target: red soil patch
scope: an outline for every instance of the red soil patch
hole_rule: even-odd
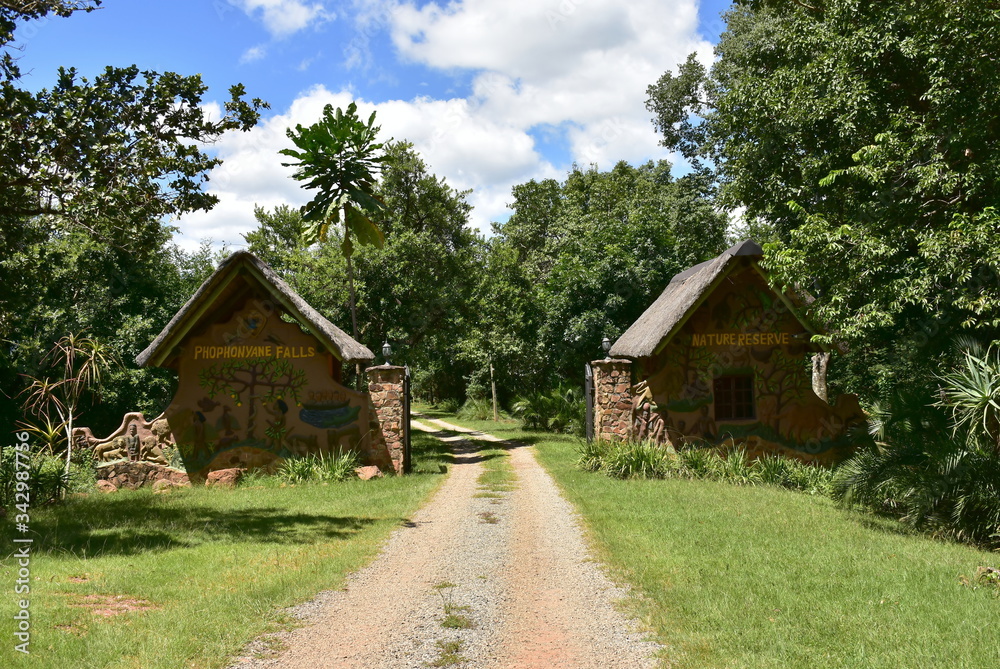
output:
[[[144,611],[160,608],[145,600],[129,597],[122,595],[101,595],[94,594],[85,596],[77,603],[70,604],[70,606],[90,609],[94,615],[108,617],[135,611]]]

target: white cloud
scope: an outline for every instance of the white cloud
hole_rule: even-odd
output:
[[[570,161],[609,170],[618,159],[637,163],[670,156],[659,144],[645,106],[646,90],[667,68],[674,68],[695,50],[706,64],[711,62],[711,45],[697,36],[697,0],[515,0],[464,0],[418,5],[397,0],[355,0],[355,8],[361,7],[359,34],[365,48],[376,29],[388,32],[403,58],[431,69],[471,74],[471,90],[442,100],[429,97],[371,103],[358,98],[359,110],[365,116],[375,109],[385,137],[411,140],[433,171],[458,189],[472,188],[473,223],[486,232],[490,222],[506,218],[511,186],[534,178],[563,177],[569,164],[550,164],[531,136],[540,129],[567,147]],[[334,93],[321,85],[301,94],[284,113],[271,117],[249,133],[224,138],[217,147],[226,164],[213,175],[212,188],[225,203],[210,214],[187,217],[180,225],[186,237],[195,240],[216,230],[251,230],[253,202],[302,204],[310,198],[280,165],[279,149],[289,145],[284,128],[318,121],[325,103],[343,107],[360,95],[345,89]],[[247,5],[282,5],[278,0],[242,0]],[[212,238],[239,241],[216,232]]]
[[[382,127],[380,137],[411,141],[434,173],[447,178],[450,185],[458,190],[475,189],[469,201],[476,207],[476,225],[488,231],[490,219],[502,214],[512,184],[533,178],[557,176],[559,172],[542,158],[527,131],[471,113],[469,103],[465,99],[433,100],[428,98],[372,104],[345,90],[332,92],[322,86],[316,86],[303,94],[283,113],[270,117],[248,133],[228,133],[212,147],[225,162],[211,173],[208,190],[220,197],[220,204],[211,211],[189,214],[177,223],[181,230],[181,244],[191,249],[205,238],[242,245],[240,234],[256,227],[253,215],[254,204],[270,207],[283,203],[300,206],[312,197],[292,178],[293,168],[281,166],[281,162],[290,160],[277,152],[292,145],[285,130],[298,124],[308,126],[319,119],[326,104],[342,108],[356,100],[363,119],[376,110],[377,123]]]
[[[261,20],[266,28],[274,37],[281,38],[291,35],[310,26],[315,26],[335,18],[334,14],[327,10],[323,2],[309,2],[302,0],[230,0],[230,3],[240,8],[249,16]]]
[[[257,45],[246,50],[242,55],[239,62],[243,64],[254,62],[263,58],[266,54],[266,47],[263,45]]]

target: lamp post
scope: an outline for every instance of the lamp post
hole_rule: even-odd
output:
[[[606,356],[605,360],[610,360],[610,351],[612,344],[611,340],[605,336],[602,341],[602,349]]]
[[[386,340],[382,347],[382,351],[386,367],[390,365],[390,358],[392,351],[391,347],[387,340]]]

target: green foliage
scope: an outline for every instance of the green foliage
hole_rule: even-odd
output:
[[[994,352],[967,346],[961,354],[962,362],[939,378],[942,384],[937,402],[931,403],[932,395],[925,391],[898,393],[890,404],[879,408],[873,427],[874,442],[839,467],[833,487],[833,497],[846,506],[859,506],[894,515],[913,527],[988,545],[1000,545],[1000,452],[996,447],[996,379],[1000,373],[1000,362]]]
[[[515,394],[542,393],[561,382],[582,386],[583,365],[599,354],[602,338],[619,336],[654,301],[675,273],[719,253],[724,247],[725,218],[714,209],[714,190],[709,180],[695,173],[674,180],[668,163],[662,161],[635,167],[621,161],[609,171],[573,168],[563,183],[547,180],[514,186],[513,215],[504,224],[494,224],[495,235],[489,240],[477,298],[481,326],[464,345],[463,357],[475,365],[477,377],[488,379],[489,361],[493,362],[503,402]]]
[[[829,493],[833,472],[829,469],[774,455],[749,460],[744,449],[737,447],[722,451],[707,447],[686,447],[676,452],[671,446],[661,446],[648,441],[632,440],[618,442],[594,441],[579,443],[577,466],[586,471],[603,473],[613,478],[663,479],[670,478],[716,480],[738,485],[771,485],[800,491],[813,495],[825,495]]]
[[[996,208],[1000,207],[1000,126],[997,108],[984,92],[1000,88],[1000,70],[984,66],[982,55],[1000,49],[1000,17],[991,4],[976,0],[876,2],[833,0],[815,3],[741,0],[730,11],[710,71],[692,57],[675,73],[667,73],[649,89],[648,106],[666,145],[713,167],[726,207],[745,207],[745,218],[765,236],[766,265],[779,284],[807,286],[815,295],[814,315],[851,348],[839,381],[862,393],[870,403],[889,396],[898,385],[926,384],[936,368],[949,362],[948,343],[956,332],[972,330],[987,340],[996,339],[1000,322],[1000,227]]]
[[[339,482],[348,480],[356,477],[355,469],[360,466],[360,457],[355,451],[339,451],[335,454],[315,454],[304,457],[288,458],[283,461],[277,472],[277,477],[288,483],[323,482]]]
[[[41,378],[27,377],[31,382],[26,391],[27,396],[24,402],[25,411],[46,425],[43,436],[50,438],[48,430],[59,424],[65,431],[65,447],[66,455],[65,474],[69,476],[74,444],[72,438],[75,422],[79,419],[82,401],[86,393],[99,393],[107,373],[121,365],[111,351],[99,341],[81,333],[71,333],[60,338],[42,360],[51,375]],[[29,432],[39,433],[39,427],[29,425]],[[48,447],[54,446],[50,440]]]
[[[666,449],[650,442],[642,441],[628,441],[606,449],[601,465],[601,470],[609,476],[616,478],[664,478],[670,474],[669,455]]]
[[[585,419],[586,405],[583,395],[582,389],[564,385],[545,393],[531,393],[516,400],[512,407],[512,414],[521,420],[525,429],[572,433],[580,437],[586,432]]]
[[[393,345],[393,360],[411,366],[414,393],[433,401],[449,397],[461,400],[470,366],[456,361],[462,341],[478,323],[470,300],[479,275],[480,238],[467,226],[470,209],[465,193],[453,190],[443,179],[431,174],[410,143],[392,141],[385,146],[385,160],[374,195],[384,203],[380,221],[386,239],[383,247],[363,246],[353,251],[352,271],[355,278],[359,340],[377,352],[386,339]],[[300,213],[279,207],[272,212],[257,208],[258,229],[245,235],[250,252],[272,260],[280,274],[302,297],[332,322],[343,325],[350,322],[349,292],[345,284],[346,264],[335,243],[307,246],[295,233],[304,227]],[[329,233],[334,241],[342,239],[343,230],[331,229]],[[427,281],[433,276],[433,288]]]
[[[964,436],[968,446],[996,450],[1000,455],[1000,351],[992,348],[984,351],[981,346],[973,345],[962,350],[962,362],[958,368],[939,377],[943,384],[942,396],[937,405],[951,409],[954,437]]]
[[[18,412],[14,398],[22,388],[18,373],[39,376],[42,352],[67,331],[89,330],[123,360],[131,360],[157,334],[190,293],[187,279],[203,270],[169,242],[173,230],[162,223],[169,217],[213,207],[218,198],[202,190],[208,172],[222,161],[200,149],[228,131],[252,129],[266,103],[246,99],[242,85],[232,87],[221,118],[210,120],[204,100],[206,88],[199,77],[110,66],[89,81],[70,69],[60,69],[51,87],[30,91],[21,86],[13,33],[24,21],[89,11],[102,4],[96,0],[44,0],[4,4],[0,9],[0,177],[0,306],[0,337],[5,343],[0,360],[0,421],[12,423]],[[163,409],[172,394],[169,372],[123,368],[109,373],[102,404],[87,411],[87,422],[98,431],[114,429],[124,412],[139,409],[155,415]]]
[[[294,179],[305,182],[304,188],[318,192],[302,209],[303,240],[308,244],[326,240],[330,227],[343,221],[345,232],[341,242],[344,255],[351,256],[353,235],[362,245],[383,246],[384,234],[369,217],[380,212],[385,205],[375,196],[375,178],[386,157],[382,151],[385,144],[374,141],[381,127],[374,125],[376,113],[372,113],[366,123],[357,116],[357,104],[352,101],[345,111],[326,104],[321,119],[309,127],[297,126],[286,133],[298,149],[284,149],[279,152],[297,160],[283,165],[295,167]]]
[[[36,452],[21,462],[27,462],[27,469],[20,470],[26,474],[27,493],[30,507],[36,508],[62,500],[68,492],[92,492],[96,481],[92,463],[88,460],[78,463],[73,463],[68,472],[62,459],[46,453]],[[16,503],[23,502],[24,498],[16,498],[17,472],[15,450],[11,447],[0,448],[0,508],[11,509]]]
[[[470,398],[456,411],[456,415],[463,420],[484,421],[493,419],[493,410],[492,401],[488,399],[474,399]]]

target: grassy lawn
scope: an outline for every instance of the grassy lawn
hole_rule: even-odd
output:
[[[444,479],[436,472],[452,459],[441,442],[414,431],[415,475],[326,485],[308,484],[286,487],[248,485],[232,490],[193,488],[155,495],[147,490],[73,498],[63,505],[34,510],[30,521],[34,540],[31,565],[31,655],[13,652],[14,585],[17,571],[8,542],[0,568],[5,595],[0,602],[4,634],[0,654],[1,667],[131,667],[138,668],[221,667],[253,637],[291,623],[283,617],[280,609],[306,600],[322,590],[338,587],[348,573],[371,561],[390,532],[406,520]],[[100,612],[124,607],[138,609],[108,617]],[[9,521],[4,520],[5,543],[13,534]]]
[[[522,432],[515,423],[472,422],[438,414],[451,422],[536,444],[540,459],[585,518],[595,543],[612,569],[641,592],[644,598],[631,604],[668,647],[668,658],[674,667],[1000,667],[1000,599],[990,590],[964,587],[959,579],[973,576],[978,565],[1000,565],[1000,555],[913,535],[892,522],[835,508],[829,500],[770,487],[738,487],[718,482],[677,480],[623,481],[577,470],[573,438]]]

